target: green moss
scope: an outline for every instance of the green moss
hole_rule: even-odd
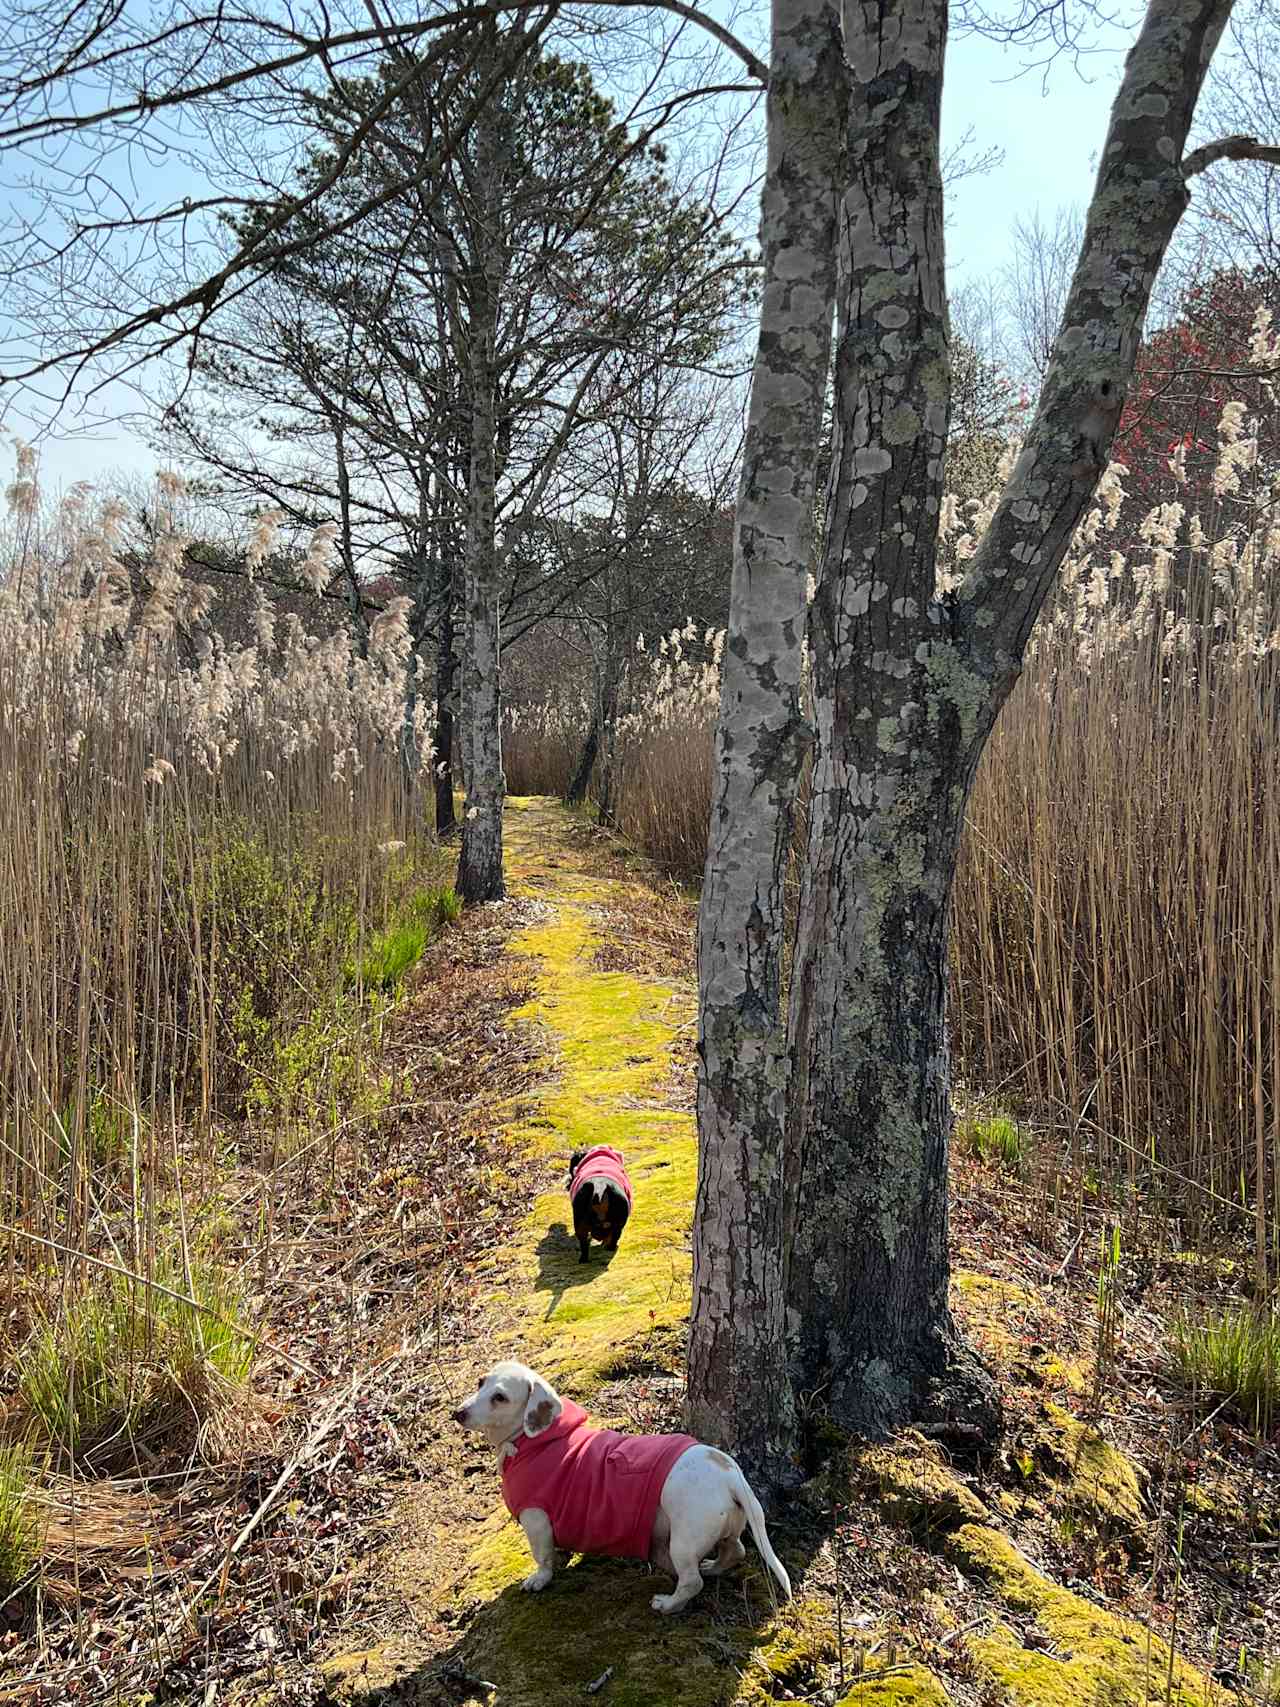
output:
[[[478,1544],[472,1549],[469,1573],[464,1586],[464,1598],[483,1601],[522,1581],[534,1568],[523,1530],[511,1518],[503,1506],[486,1520]]]
[[[932,1446],[923,1440],[911,1439],[894,1447],[874,1447],[864,1452],[859,1465],[865,1478],[870,1481],[882,1510],[891,1521],[930,1535],[944,1532],[967,1522],[987,1522],[989,1514],[983,1502],[948,1469]]]
[[[1079,1707],[1081,1701],[1118,1707],[1181,1703],[1186,1707],[1210,1707],[1213,1692],[1200,1673],[1179,1658],[1171,1659],[1165,1644],[1140,1624],[1111,1613],[1050,1582],[1026,1560],[1006,1538],[989,1528],[966,1524],[948,1540],[947,1554],[963,1571],[981,1578],[1008,1612],[1036,1622],[1051,1646],[1047,1649],[1025,1647],[1020,1633],[1003,1623],[988,1634],[970,1639],[969,1649],[982,1674],[1016,1707]]]
[[[325,1701],[345,1707],[359,1707],[363,1703],[375,1704],[399,1698],[397,1688],[419,1670],[420,1656],[414,1649],[403,1643],[393,1640],[366,1648],[343,1653],[322,1662],[320,1669]],[[256,1699],[264,1703],[277,1698],[273,1690]]]
[[[953,1304],[965,1325],[973,1331],[984,1347],[997,1357],[1009,1361],[1019,1350],[1019,1338],[1011,1331],[1010,1318],[1015,1313],[1027,1316],[1036,1314],[1036,1299],[1025,1288],[989,1275],[968,1271],[955,1271],[952,1277]]]
[[[1235,1527],[1257,1540],[1270,1540],[1280,1534],[1280,1523],[1264,1508],[1250,1510],[1234,1491],[1220,1483],[1211,1489],[1199,1484],[1190,1484],[1185,1487],[1183,1497],[1187,1510],[1198,1516],[1211,1518],[1219,1523]]]
[[[1028,1348],[1019,1329],[1022,1322],[1033,1322],[1041,1315],[1041,1300],[1030,1289],[989,1274],[960,1270],[952,1275],[952,1305],[961,1321],[991,1356],[1012,1367],[1014,1375],[1041,1386],[1081,1395],[1090,1387],[1088,1372],[1080,1364],[1057,1357],[1041,1346]]]
[[[938,1679],[920,1664],[910,1664],[866,1676],[838,1701],[837,1707],[949,1707],[950,1698]]]
[[[752,1662],[767,1675],[771,1684],[795,1685],[816,1677],[821,1667],[834,1661],[837,1656],[836,1637],[827,1605],[810,1600],[794,1600],[782,1609],[770,1633],[769,1642],[755,1651]]]
[[[677,1027],[692,1017],[689,992],[617,972],[599,973],[591,966],[598,939],[587,908],[616,885],[593,883],[555,864],[556,916],[521,933],[510,946],[537,966],[536,993],[512,1018],[539,1026],[549,1040],[548,1063],[555,1075],[510,1125],[512,1140],[524,1150],[566,1162],[573,1149],[611,1142],[624,1152],[637,1197],[620,1249],[609,1259],[597,1248],[589,1264],[580,1266],[567,1197],[561,1184],[539,1198],[515,1241],[518,1269],[529,1284],[514,1291],[512,1338],[524,1356],[579,1400],[587,1401],[617,1366],[642,1352],[647,1367],[672,1367],[689,1304],[688,1240],[696,1185],[696,1138],[692,1116],[661,1107]],[[551,855],[561,853],[567,819],[550,803],[522,799],[507,827],[508,868],[514,891],[537,889]],[[495,1256],[494,1273],[511,1275],[510,1248]]]
[[[1056,1405],[1047,1402],[1044,1421],[1037,1434],[1037,1457],[1052,1479],[1058,1483],[1061,1497],[1076,1516],[1082,1516],[1097,1529],[1133,1532],[1143,1524],[1142,1491],[1138,1472],[1132,1461],[1096,1431]]]
[[[603,1697],[614,1707],[720,1707],[770,1698],[752,1695],[751,1654],[763,1630],[691,1616],[672,1622],[652,1612],[650,1597],[661,1584],[632,1565],[599,1559],[582,1559],[557,1575],[550,1588],[534,1596],[510,1587],[487,1610],[463,1646],[466,1670],[496,1681],[502,1703],[546,1707],[583,1699],[584,1688],[611,1666],[613,1674]],[[737,1599],[740,1591],[725,1585],[725,1592]]]

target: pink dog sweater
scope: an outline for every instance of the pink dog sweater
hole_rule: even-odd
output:
[[[573,1199],[582,1185],[596,1179],[602,1179],[617,1187],[625,1196],[629,1210],[632,1206],[632,1193],[630,1183],[624,1168],[622,1153],[610,1146],[601,1145],[588,1150],[571,1179],[569,1195]]]
[[[654,1521],[667,1475],[678,1458],[698,1441],[685,1434],[632,1436],[590,1425],[581,1406],[565,1400],[560,1417],[541,1434],[516,1440],[514,1456],[505,1457],[501,1471],[504,1503],[514,1518],[531,1507],[545,1510],[551,1522],[555,1545],[564,1551],[626,1557],[648,1558]]]

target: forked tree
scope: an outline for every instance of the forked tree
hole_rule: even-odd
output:
[[[796,1443],[797,1395],[818,1399],[841,1425],[878,1432],[913,1418],[942,1433],[987,1433],[996,1421],[993,1391],[959,1337],[948,1309],[947,1164],[951,1120],[945,1003],[949,906],[966,803],[982,749],[1019,673],[1028,637],[1106,463],[1135,362],[1152,286],[1197,174],[1222,158],[1280,160],[1280,150],[1237,136],[1186,152],[1195,104],[1233,0],[1150,0],[1113,106],[1077,265],[1033,417],[1000,504],[959,588],[938,594],[938,525],[952,388],[938,147],[948,0],[774,0],[762,236],[766,284],[739,507],[726,663],[716,743],[712,825],[700,914],[701,1013],[700,1162],[688,1403],[692,1427],[725,1440],[769,1480],[786,1479]],[[783,992],[783,890],[797,781],[811,753],[812,793],[789,989]],[[835,434],[814,594],[809,602],[811,482],[834,312]],[[802,642],[812,653],[811,720],[801,705]]]
[[[948,1314],[946,1170],[950,1120],[945,1004],[948,910],[966,801],[983,747],[1018,674],[1029,633],[1109,456],[1156,274],[1198,173],[1222,160],[1280,160],[1280,149],[1237,135],[1186,151],[1195,105],[1233,0],[1149,0],[1114,105],[1078,260],[1021,456],[962,583],[940,595],[935,560],[952,387],[938,137],[949,0],[774,0],[768,66],[688,0],[653,0],[706,30],[768,88],[768,146],[761,232],[763,299],[740,496],[708,854],[700,919],[700,1157],[688,1395],[692,1426],[729,1444],[767,1481],[786,1478],[796,1442],[798,1399],[822,1401],[841,1424],[881,1430],[913,1415],[941,1431],[990,1428],[994,1399]],[[247,8],[228,39],[220,7],[134,22],[129,0],[84,17],[49,0],[30,0],[0,47],[0,143],[39,151],[67,137],[109,145],[185,103],[228,100],[333,56],[415,48],[414,79],[476,49],[454,125],[404,168],[404,183],[435,184],[473,125],[483,238],[471,260],[477,333],[494,324],[508,256],[492,196],[516,138],[502,125],[506,56],[493,50],[503,5],[431,10],[416,18],[281,33],[273,11]],[[472,342],[468,744],[469,789],[484,775],[462,874],[477,895],[501,891],[501,770],[496,746],[497,642],[492,511],[495,360],[489,335]],[[266,220],[252,244],[175,294],[67,334],[63,279],[75,285],[109,229],[131,232],[140,220],[94,218],[92,169],[79,182],[83,219],[52,256],[54,286],[35,322],[53,346],[12,367],[18,379],[108,354],[139,335],[165,350],[195,336],[226,295],[285,258],[284,218]],[[783,891],[798,779],[812,762],[812,801],[787,999]],[[808,597],[815,468],[834,343],[834,433],[814,596]],[[128,91],[94,115],[63,97],[73,80],[103,70]],[[1061,21],[1070,1],[1026,2],[1023,19]],[[530,37],[559,9],[511,4]],[[229,48],[210,82],[192,43]],[[2,277],[27,280],[30,248],[19,242]],[[140,222],[144,230],[189,218],[186,202]],[[806,634],[812,661],[808,716],[801,690]],[[348,219],[377,211],[371,196]]]

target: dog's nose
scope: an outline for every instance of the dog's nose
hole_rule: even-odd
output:
[[[466,1405],[455,1410],[452,1414],[454,1421],[460,1425],[465,1424],[468,1414],[468,1410]]]

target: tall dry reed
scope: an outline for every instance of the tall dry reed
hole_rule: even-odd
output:
[[[103,1270],[78,1261],[79,1251],[136,1274],[177,1267],[193,1288],[181,1198],[196,1204],[226,1149],[229,1123],[268,1109],[273,1137],[281,1129],[284,1090],[318,1086],[327,1045],[286,1047],[292,1037],[319,1033],[363,936],[377,929],[423,847],[411,828],[421,817],[402,785],[398,751],[410,658],[404,601],[393,601],[376,623],[367,657],[357,656],[345,636],[310,636],[296,617],[279,623],[259,591],[253,642],[234,646],[218,636],[216,594],[187,573],[180,481],[161,477],[146,556],[127,543],[125,506],[77,488],[56,511],[40,502],[33,455],[21,445],[0,552],[0,1224],[11,1300],[39,1275],[45,1299],[66,1299]],[[332,528],[321,527],[296,557],[301,581],[316,589],[331,575]],[[252,581],[273,548],[277,517],[258,517],[242,566]],[[422,705],[418,738],[427,750],[430,706]],[[177,1225],[182,1249],[161,1248]]]

